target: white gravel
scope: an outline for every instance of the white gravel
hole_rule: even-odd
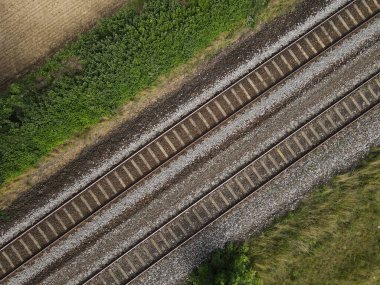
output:
[[[214,85],[193,97],[191,101],[187,102],[178,108],[177,112],[170,114],[157,114],[159,119],[154,127],[146,130],[133,138],[132,142],[127,144],[117,152],[111,155],[108,159],[101,161],[91,169],[88,172],[85,176],[79,177],[74,181],[69,181],[65,187],[65,191],[61,192],[51,199],[49,203],[42,207],[37,208],[11,229],[5,232],[0,232],[0,246],[5,244],[21,232],[33,224],[45,215],[57,207],[74,194],[79,192],[84,186],[88,184],[112,166],[117,164],[134,152],[161,132],[176,121],[185,114],[192,110],[222,90],[227,86],[256,66],[271,55],[298,37],[298,35],[309,29],[337,9],[351,0],[332,0],[327,6],[316,14],[311,16],[308,20],[300,24],[282,37],[275,43],[254,54],[251,59],[223,78],[216,81]]]
[[[293,78],[283,85],[278,88],[269,96],[260,101],[252,108],[234,120],[225,128],[216,133],[211,137],[206,139],[200,144],[196,146],[171,164],[153,180],[148,180],[127,197],[111,208],[104,212],[101,218],[97,217],[92,221],[84,226],[82,230],[73,235],[53,248],[49,255],[45,255],[38,259],[38,262],[34,262],[24,267],[24,270],[13,278],[8,280],[8,284],[27,284],[28,280],[39,273],[50,263],[59,260],[65,253],[67,249],[74,247],[101,227],[106,226],[114,218],[121,215],[125,209],[131,205],[156,189],[161,188],[163,184],[182,171],[185,166],[189,165],[196,159],[210,152],[210,150],[220,145],[239,127],[241,131],[253,122],[264,113],[268,111],[269,106],[277,105],[284,100],[293,96],[299,90],[306,87],[310,78],[313,78],[333,66],[333,62],[346,60],[353,51],[365,50],[366,45],[373,44],[373,38],[378,39],[379,32],[377,28],[380,22],[378,20],[362,33],[349,40],[341,49],[328,53],[314,65],[312,69],[306,69],[301,72],[300,76]],[[103,259],[99,259],[98,264],[91,264],[92,270],[112,256],[112,253]],[[75,284],[85,276],[78,274],[75,278],[65,284]],[[369,66],[369,70],[379,68],[380,65],[379,60],[374,60],[373,66]],[[114,252],[114,254],[126,247],[128,241],[124,241]],[[147,228],[152,226],[152,222],[141,228],[140,235],[147,230]],[[112,234],[118,231],[122,233],[123,227],[118,227]],[[340,91],[348,88],[348,86],[342,85]],[[356,80],[359,80],[361,76],[357,75]],[[359,46],[358,43],[366,43]],[[93,248],[99,248],[97,244]],[[138,232],[135,236],[139,236]]]

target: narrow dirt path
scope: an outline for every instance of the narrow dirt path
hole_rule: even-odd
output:
[[[0,87],[13,78],[29,69],[35,64],[42,61],[60,47],[77,36],[82,32],[94,25],[99,19],[113,12],[124,4],[126,0],[83,0],[79,1],[71,0],[63,0],[59,1],[55,0],[16,0],[10,1],[2,0],[0,3]]]

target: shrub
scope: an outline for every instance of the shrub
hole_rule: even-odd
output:
[[[246,245],[240,245],[228,244],[226,248],[222,250],[220,249],[215,251],[212,255],[210,260],[200,266],[197,270],[193,272],[190,278],[190,285],[261,285],[263,284],[256,272],[252,268],[252,263],[249,257],[249,247]]]

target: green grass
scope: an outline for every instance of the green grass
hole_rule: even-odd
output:
[[[377,148],[363,164],[354,171],[337,177],[326,186],[316,189],[308,199],[295,211],[277,220],[273,225],[258,236],[252,236],[245,246],[249,248],[249,259],[252,265],[251,270],[255,271],[265,284],[290,284],[294,285],[317,284],[366,284],[370,285],[380,284],[380,148]],[[234,284],[232,283],[214,283],[219,284]],[[204,266],[210,266],[207,262]]]
[[[38,70],[13,83],[0,97],[0,185],[11,180],[34,165],[51,151],[69,139],[97,123],[104,117],[114,114],[120,106],[134,99],[140,91],[154,84],[160,76],[167,74],[174,68],[189,61],[193,56],[203,49],[222,33],[230,31],[249,18],[249,23],[254,23],[257,16],[267,5],[267,0],[220,0],[216,1],[206,0],[140,0],[128,5],[115,15],[102,21],[92,30],[70,45],[59,52]]]

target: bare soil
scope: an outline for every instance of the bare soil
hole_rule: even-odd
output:
[[[111,14],[125,3],[125,0],[83,0],[79,1],[71,0],[14,0],[10,1],[2,0],[0,3],[0,90],[11,80],[18,77],[45,60],[50,55],[63,46],[94,25],[100,19],[107,15]]]

